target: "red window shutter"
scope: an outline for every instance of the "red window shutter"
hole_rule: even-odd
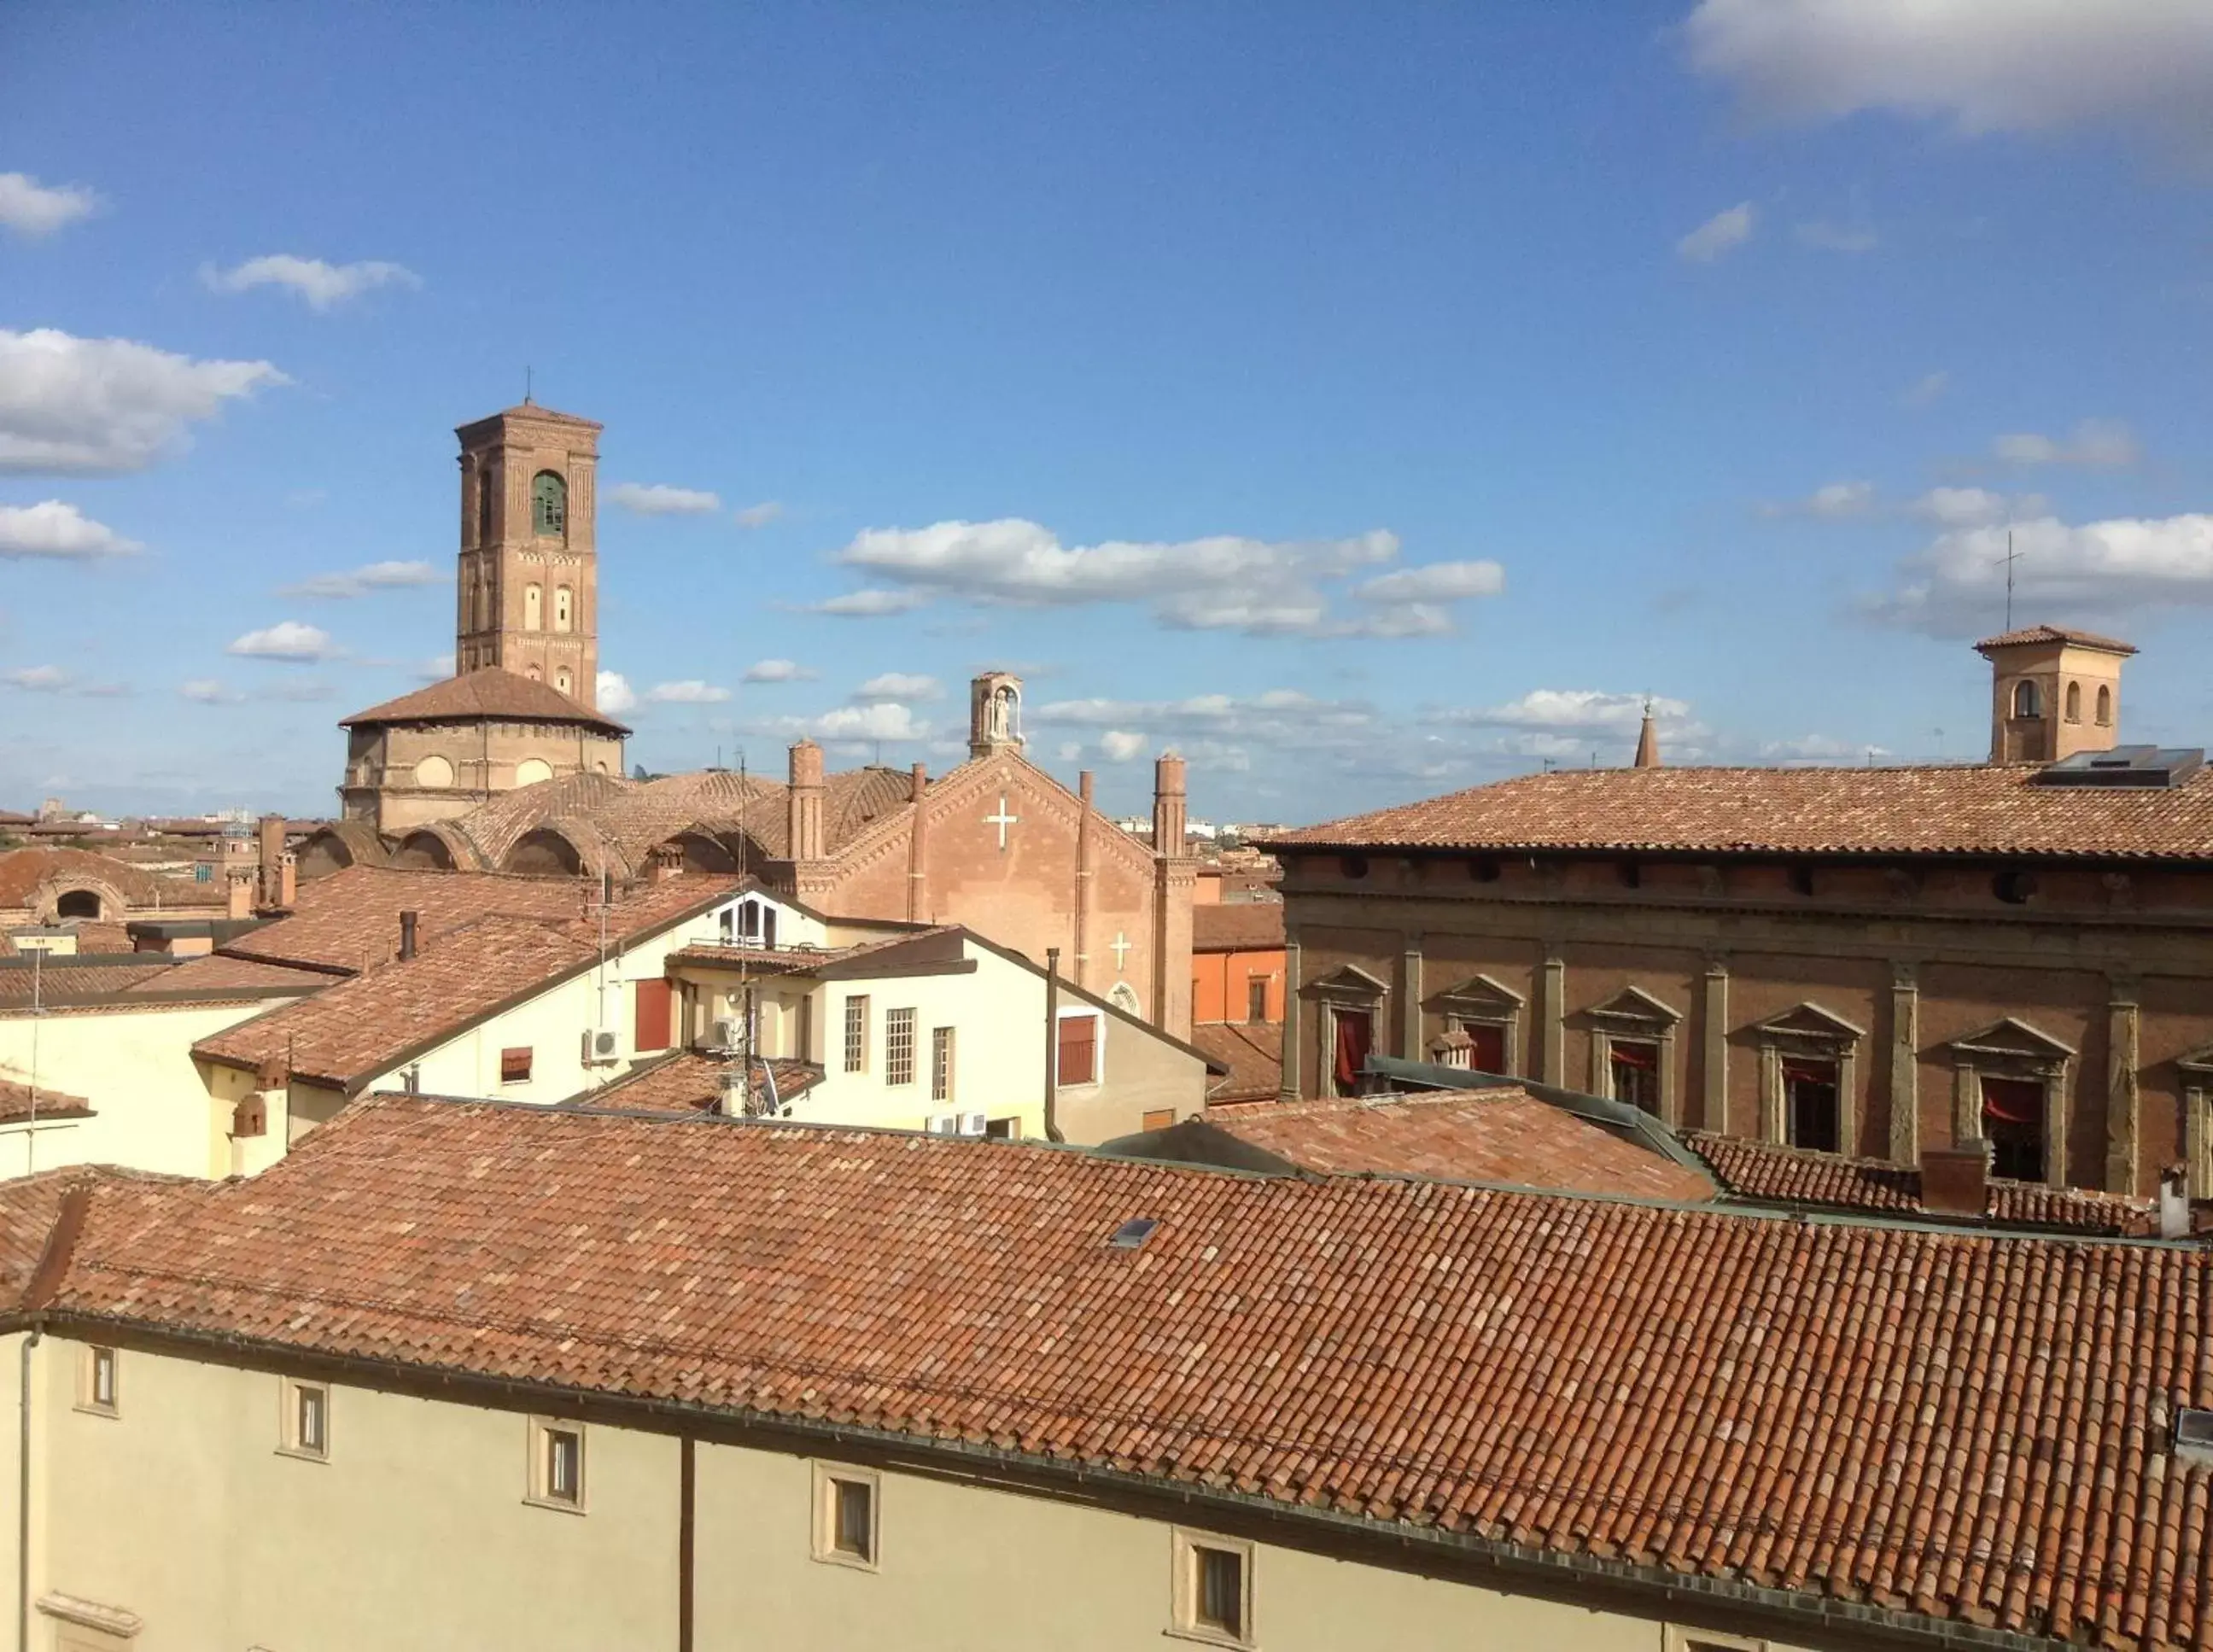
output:
[[[1477,1070],[1502,1075],[1506,1073],[1505,1027],[1497,1023],[1472,1022],[1463,1024],[1461,1029],[1470,1039],[1470,1065]]]
[[[668,1049],[671,1040],[672,987],[666,978],[640,980],[636,985],[634,1049],[641,1053]]]
[[[1096,1043],[1098,1018],[1092,1015],[1076,1015],[1062,1018],[1058,1024],[1058,1083],[1064,1086],[1094,1082],[1096,1076]]]

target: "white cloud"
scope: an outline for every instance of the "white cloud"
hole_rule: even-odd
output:
[[[898,703],[882,702],[868,704],[838,707],[815,716],[780,716],[748,724],[749,731],[789,739],[807,737],[827,743],[906,742],[929,740],[932,725],[917,718],[910,707]]]
[[[1332,619],[1323,585],[1396,560],[1400,547],[1395,536],[1382,529],[1338,539],[1272,541],[1224,535],[1179,542],[1109,542],[1067,547],[1040,524],[1016,518],[984,522],[944,521],[924,528],[864,530],[837,558],[841,563],[896,582],[911,593],[950,595],[994,606],[1035,607],[1129,602],[1146,604],[1162,624],[1182,629],[1232,630],[1262,636],[1423,636],[1452,629],[1448,602],[1495,591],[1501,577],[1495,564],[1465,562],[1402,570],[1403,588],[1376,579],[1352,593],[1377,609],[1347,619]]]
[[[893,700],[911,701],[938,698],[943,691],[936,678],[923,674],[895,673],[886,673],[869,680],[856,689],[852,698],[862,703]]]
[[[228,645],[227,652],[234,655],[298,663],[324,661],[336,657],[338,652],[328,634],[318,627],[288,619],[241,636]]]
[[[2194,514],[2160,519],[2119,518],[2071,526],[2048,515],[2014,523],[1954,528],[1902,564],[1900,588],[1865,605],[1878,619],[1940,637],[1998,631],[2003,619],[2009,532],[2014,551],[2015,613],[2024,619],[2112,621],[2184,606],[2213,606],[2213,515]]]
[[[54,499],[26,507],[0,505],[0,560],[34,558],[88,560],[130,554],[142,547],[83,515],[73,505]]]
[[[368,564],[350,571],[322,574],[279,589],[279,595],[344,600],[360,598],[379,590],[418,587],[445,583],[451,575],[425,561],[387,561]]]
[[[616,672],[602,670],[597,674],[595,698],[598,710],[611,716],[619,716],[635,710],[638,703],[637,696],[625,676]]]
[[[747,668],[742,674],[741,680],[747,683],[768,684],[814,680],[819,674],[816,671],[785,659],[766,659],[756,662]]]
[[[0,173],[0,227],[29,238],[41,237],[96,211],[101,204],[100,198],[90,189],[77,186],[44,186],[25,173]]]
[[[763,527],[784,515],[785,508],[780,502],[770,500],[735,509],[735,517],[741,527],[750,530]]]
[[[1748,241],[1753,232],[1757,216],[1754,204],[1747,200],[1717,213],[1676,241],[1677,255],[1691,262],[1710,263]]]
[[[265,285],[281,287],[299,295],[314,310],[325,311],[373,290],[388,285],[416,290],[423,284],[418,275],[398,263],[375,260],[339,265],[284,253],[253,258],[225,271],[204,265],[200,276],[210,290],[234,294]]]
[[[1693,67],[1734,85],[1747,109],[1765,118],[1818,122],[1870,110],[1948,120],[1964,134],[2045,131],[2106,120],[2152,130],[2186,155],[2213,155],[2213,33],[2200,0],[1702,0],[1684,28]]]
[[[69,686],[72,680],[68,673],[58,667],[48,664],[31,667],[14,668],[0,673],[0,682],[21,691],[39,692],[58,692]]]
[[[2012,497],[1975,486],[1937,486],[1917,498],[1911,507],[1912,515],[1948,527],[1972,527],[2044,514],[2047,502],[2040,496],[2031,494]]]
[[[723,703],[731,699],[731,691],[698,680],[683,680],[658,684],[646,691],[643,698],[649,704],[698,704]]]
[[[925,605],[930,599],[920,592],[875,588],[865,588],[802,607],[800,610],[840,617],[885,617],[907,613]]]
[[[1867,514],[1875,505],[1877,491],[1872,483],[1863,480],[1845,480],[1823,485],[1803,500],[1784,504],[1762,507],[1769,515],[1808,515],[1828,520],[1842,520]]]
[[[216,679],[190,680],[180,686],[179,691],[180,697],[192,703],[212,705],[240,704],[245,698]]]
[[[1108,759],[1119,763],[1129,762],[1141,756],[1147,749],[1149,743],[1147,736],[1142,733],[1110,729],[1100,734],[1099,744]]]
[[[1683,725],[1690,714],[1689,704],[1677,699],[1597,691],[1539,689],[1503,704],[1484,708],[1448,708],[1427,713],[1424,720],[1432,723],[1558,732],[1583,731],[1634,732],[1638,728],[1648,705],[1659,726]]]
[[[1993,455],[2005,462],[2022,466],[2065,465],[2094,468],[2123,468],[2136,464],[2142,455],[2137,441],[2126,425],[2115,422],[2087,420],[2078,424],[2070,437],[2057,438],[2033,432],[1999,436],[1993,443]]]
[[[455,655],[450,651],[422,661],[417,668],[418,674],[424,680],[438,681],[448,679],[455,674],[457,662]]]
[[[0,329],[0,472],[115,473],[143,469],[181,444],[187,423],[213,417],[224,401],[290,381],[268,362],[196,361],[126,339],[83,339],[51,328],[19,332]]]
[[[1887,748],[1869,744],[1855,745],[1819,734],[1765,743],[1759,749],[1762,759],[1788,766],[1881,762],[1893,755]]]
[[[624,481],[608,491],[607,497],[613,503],[633,513],[649,515],[712,514],[721,509],[721,499],[713,492],[661,485],[645,485]]]
[[[1906,406],[1921,407],[1931,405],[1943,395],[1949,387],[1950,375],[1947,370],[1936,370],[1925,375],[1902,393],[1900,399]]]
[[[1855,254],[1873,251],[1880,243],[1879,235],[1870,226],[1857,223],[1841,223],[1818,218],[1801,223],[1795,228],[1794,235],[1800,244],[1812,249]]]

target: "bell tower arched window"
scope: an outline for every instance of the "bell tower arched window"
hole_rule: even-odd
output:
[[[2095,704],[2096,722],[2100,726],[2110,727],[2112,722],[2112,695],[2110,686],[2100,686],[2097,692]]]
[[[534,531],[537,535],[559,537],[565,536],[567,494],[566,483],[557,472],[540,472],[534,479],[533,488]]]
[[[554,594],[553,623],[555,631],[568,633],[572,628],[572,593],[570,587],[564,585],[557,588]]]
[[[2041,697],[2037,684],[2032,680],[2024,679],[2016,684],[2013,695],[2013,715],[2015,718],[2033,719],[2042,716]]]
[[[524,595],[524,629],[535,631],[541,629],[542,613],[542,589],[536,582],[526,586]]]
[[[2081,684],[2071,681],[2066,685],[2064,698],[2064,719],[2071,723],[2081,722],[2082,710]]]

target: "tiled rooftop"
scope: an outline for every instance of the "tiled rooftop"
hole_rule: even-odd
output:
[[[176,969],[176,960],[159,954],[139,954],[127,960],[80,961],[67,956],[48,955],[33,966],[27,955],[0,970],[0,1011],[27,1009],[35,1002],[49,1007],[103,1001],[119,995],[154,989]]]
[[[1558,850],[1795,854],[1966,854],[2133,860],[2213,860],[2213,766],[2168,789],[2036,785],[2035,765],[1901,767],[1571,769],[1518,777],[1284,833],[1269,845],[1521,850]]]
[[[1923,1215],[1918,1169],[1878,1160],[1849,1158],[1703,1131],[1687,1131],[1683,1139],[1708,1163],[1729,1192],[1761,1201],[1906,1215]],[[1993,1177],[1989,1181],[1987,1219],[2001,1224],[2060,1228],[2107,1234],[2149,1232],[2156,1215],[2149,1201],[2127,1196],[2076,1189],[2053,1189],[2045,1185]]]
[[[618,735],[630,733],[626,727],[545,683],[497,667],[488,667],[457,675],[342,718],[340,727],[422,721],[430,722],[483,718],[552,723],[581,723]]]
[[[2116,638],[2075,628],[2040,624],[2007,631],[1984,639],[1974,645],[1980,650],[2025,643],[2068,643],[2131,655],[2137,652],[2134,645]]]
[[[95,1182],[81,1234],[38,1303],[64,1332],[135,1326],[222,1338],[245,1351],[314,1353],[695,1406],[1020,1456],[1046,1474],[1088,1466],[1155,1480],[1176,1494],[1223,1492],[1381,1526],[1405,1545],[1492,1543],[1919,1615],[1924,1620],[2118,1647],[2204,1646],[2213,1636],[2213,1473],[2167,1451],[2175,1405],[2213,1406],[2213,1274],[2196,1247],[1947,1232],[1872,1221],[1810,1220],[1393,1179],[1249,1177],[1100,1158],[1064,1149],[864,1131],[702,1123],[383,1097],[351,1107],[257,1178],[180,1187]],[[1135,1216],[1159,1223],[1140,1250],[1106,1242]]]
[[[157,875],[109,855],[71,847],[30,846],[0,851],[0,908],[19,908],[27,905],[33,893],[44,885],[104,884],[135,907],[223,907],[227,898],[221,884]]]
[[[576,1105],[618,1110],[686,1113],[713,1111],[720,1102],[725,1061],[689,1051],[675,1053],[607,1085],[572,1099]],[[821,1070],[805,1063],[781,1059],[770,1064],[778,1101],[789,1101],[822,1079]],[[756,1064],[751,1084],[755,1094],[765,1099],[767,1093]]]
[[[1198,904],[1192,908],[1193,951],[1210,953],[1282,949],[1285,943],[1284,907],[1279,900]]]
[[[1280,1092],[1283,1028],[1282,1023],[1204,1022],[1193,1026],[1191,1043],[1228,1070],[1226,1079],[1210,1083],[1208,1099],[1212,1104],[1274,1100]]]
[[[1209,1108],[1206,1122],[1305,1168],[1332,1173],[1384,1173],[1694,1203],[1712,1199],[1716,1185],[1695,1169],[1513,1086],[1474,1090]]]
[[[82,1118],[94,1116],[94,1108],[85,1098],[60,1093],[41,1087],[35,1089],[25,1082],[0,1078],[0,1123],[21,1123],[36,1118]]]

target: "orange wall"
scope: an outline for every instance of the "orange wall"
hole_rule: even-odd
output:
[[[1193,1021],[1247,1021],[1248,979],[1260,974],[1269,978],[1267,1021],[1279,1022],[1283,1019],[1283,997],[1286,954],[1283,948],[1193,954]]]

